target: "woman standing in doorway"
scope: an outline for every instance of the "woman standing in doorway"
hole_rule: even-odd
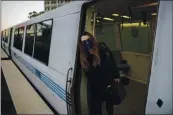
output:
[[[102,45],[96,41],[94,37],[88,32],[84,32],[82,38],[81,36],[80,45],[80,62],[83,69],[87,78],[88,84],[88,97],[89,113],[92,115],[97,115],[101,114],[102,108],[102,102],[106,100],[107,88],[112,82],[119,82],[119,73],[116,67],[116,62],[115,62],[111,53],[106,51]],[[108,113],[108,114],[112,115],[113,113],[113,103],[109,101],[110,102],[106,102],[106,109]]]

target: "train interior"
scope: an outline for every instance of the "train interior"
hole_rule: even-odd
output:
[[[123,0],[103,0],[98,2],[91,4],[87,7],[85,25],[85,30],[93,34],[98,42],[104,42],[111,50],[117,63],[117,66],[121,75],[130,78],[130,83],[126,86],[127,94],[125,100],[121,104],[114,107],[115,114],[130,114],[137,115],[145,113],[145,109],[148,90],[148,85],[151,67],[152,61],[152,56],[155,33],[157,14],[158,5],[158,1],[154,0]],[[86,85],[87,83],[87,79],[83,72],[82,73],[80,88],[80,110],[81,114],[88,114],[87,93]],[[103,104],[103,113],[107,114],[104,108],[104,102]]]

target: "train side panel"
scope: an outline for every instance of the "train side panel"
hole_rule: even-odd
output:
[[[35,60],[29,56],[14,48],[12,48],[12,58],[13,60],[32,83],[39,91],[48,101],[54,108],[56,110],[61,114],[65,114],[67,113],[66,106],[65,89],[63,86],[64,81],[63,80],[62,82],[60,78],[64,78],[65,76],[56,72],[57,71],[52,71],[51,69]],[[54,80],[51,78],[59,78],[59,79]]]
[[[23,41],[22,51],[19,50],[14,47],[13,48],[14,40],[14,31],[13,31],[11,47],[11,55],[13,60],[22,71],[32,83],[47,100],[52,106],[59,114],[67,114],[67,104],[65,103],[71,103],[71,99],[70,98],[69,93],[66,93],[67,73],[67,72],[69,68],[74,68],[75,59],[77,46],[78,32],[79,28],[80,16],[80,11],[76,12],[59,17],[53,18],[53,22],[51,40],[50,50],[49,57],[49,61],[48,65],[44,64],[30,56],[25,53],[24,54],[25,43],[25,39]],[[81,2],[78,2],[78,4],[67,5],[73,8],[74,6],[79,8],[76,9],[81,9]],[[35,22],[34,18],[31,22],[22,23],[22,26],[26,26],[32,22]],[[41,20],[37,18],[36,20],[43,21],[48,19],[46,17]],[[56,11],[52,11],[52,15],[55,15],[56,15]],[[13,28],[17,27],[20,27],[21,24],[18,25]],[[69,76],[72,76],[72,71]],[[49,19],[52,19],[51,16]],[[69,7],[68,10],[70,9]],[[25,33],[24,36],[25,37]]]

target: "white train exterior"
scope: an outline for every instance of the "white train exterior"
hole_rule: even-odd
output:
[[[70,94],[71,89],[73,84],[73,80],[75,73],[77,52],[77,48],[78,40],[83,30],[82,19],[82,15],[84,12],[83,8],[87,2],[83,1],[75,1],[68,4],[46,13],[40,16],[34,18],[30,20],[6,29],[4,30],[9,30],[8,32],[9,36],[7,41],[3,40],[1,42],[2,48],[12,59],[32,83],[46,99],[56,111],[60,114],[70,114],[71,108],[73,106],[72,101]],[[160,1],[160,5],[159,9],[155,43],[154,48],[151,76],[150,80],[148,97],[147,101],[146,110],[145,114],[152,114],[165,113],[170,114],[172,111],[172,92],[166,90],[168,89],[172,89],[172,36],[171,32],[172,28],[172,11],[170,11],[173,7],[168,4],[172,4],[172,1]],[[155,99],[159,97],[165,100],[163,108],[158,108]],[[46,39],[42,37],[44,37],[41,32],[42,28],[47,27],[48,28],[47,32],[49,32]],[[21,44],[17,40],[15,46],[15,34],[18,38],[22,33],[23,35],[20,40]],[[30,46],[29,42],[26,50],[26,38],[29,34],[28,41],[34,44]],[[37,28],[38,31],[32,31],[32,27]],[[35,32],[37,36],[32,36]],[[34,47],[34,45],[38,45],[38,47]],[[47,44],[44,44],[46,40]],[[161,12],[164,10],[166,12]],[[159,63],[157,64],[153,64],[154,63]]]

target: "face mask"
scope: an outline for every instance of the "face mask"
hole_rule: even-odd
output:
[[[91,49],[92,49],[92,41],[90,37],[88,40],[83,41],[85,49],[88,51]]]

